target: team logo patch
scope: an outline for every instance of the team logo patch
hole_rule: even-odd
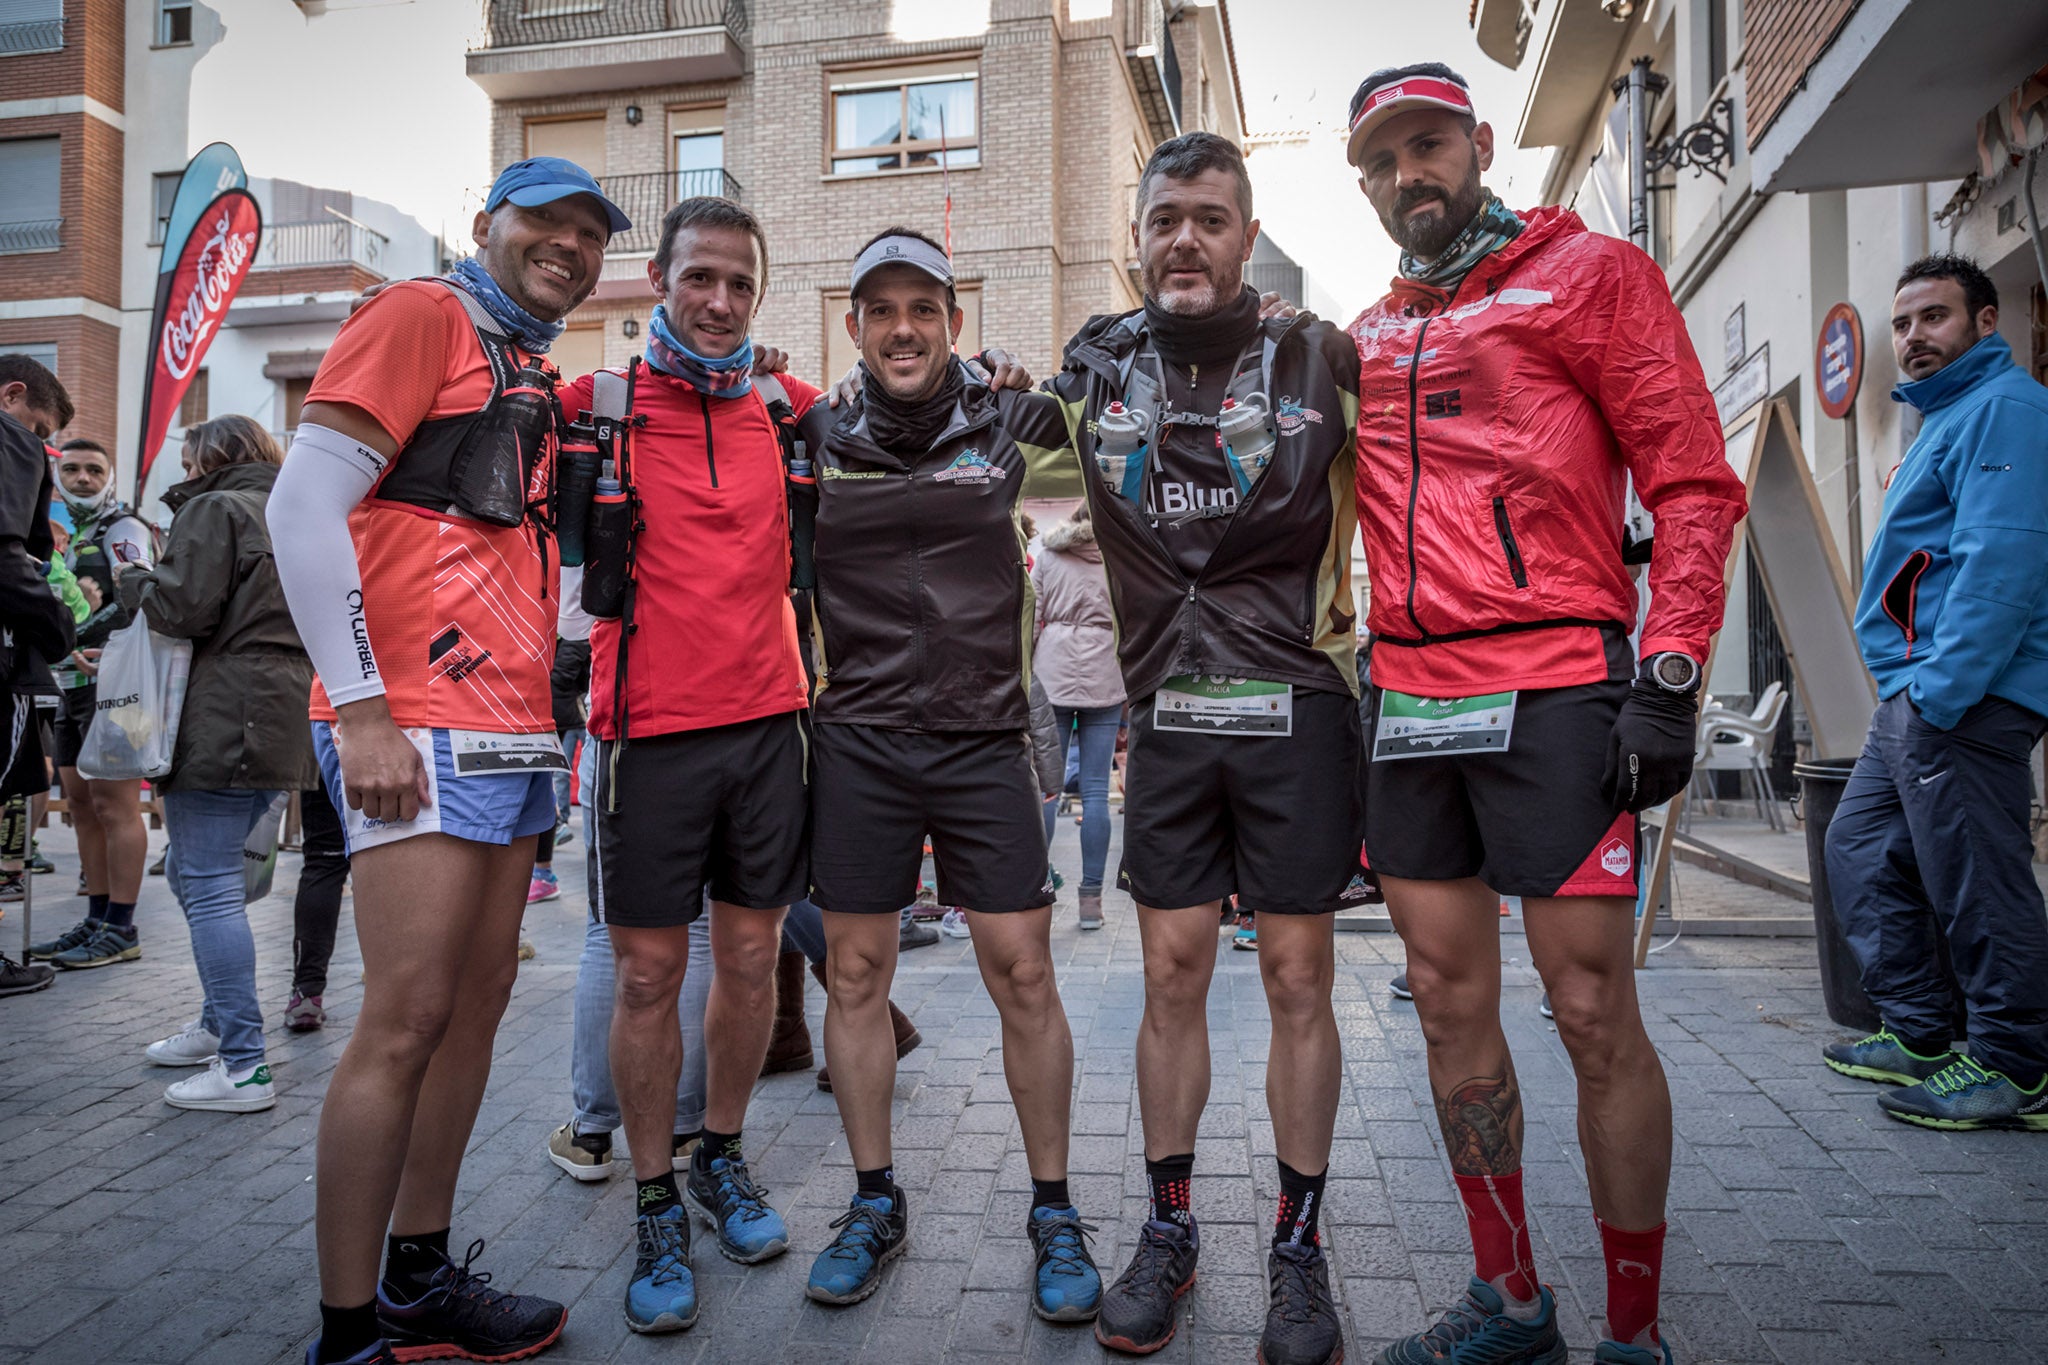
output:
[[[1370,893],[1371,888],[1362,873],[1355,873],[1341,894],[1340,899],[1344,901],[1356,901],[1365,899]]]
[[[985,485],[992,479],[1007,479],[1007,471],[990,463],[978,450],[970,449],[961,454],[948,466],[932,475],[934,482],[973,485]]]
[[[1610,875],[1618,878],[1627,876],[1633,867],[1633,852],[1628,842],[1617,837],[1612,838],[1602,845],[1598,855],[1600,867]]]
[[[1281,396],[1277,402],[1275,412],[1275,425],[1280,434],[1297,434],[1309,424],[1321,424],[1324,418],[1319,411],[1305,406],[1297,399]]]

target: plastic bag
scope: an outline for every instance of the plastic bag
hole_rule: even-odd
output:
[[[290,799],[290,793],[280,792],[273,799],[266,811],[258,817],[246,839],[243,848],[245,883],[245,902],[252,903],[270,895],[277,863],[282,825]]]
[[[97,678],[97,705],[76,766],[82,775],[93,780],[118,781],[160,777],[170,770],[193,653],[192,642],[156,633],[141,616],[114,633],[103,648]]]

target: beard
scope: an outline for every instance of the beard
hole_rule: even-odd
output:
[[[1468,173],[1456,191],[1448,194],[1438,187],[1424,183],[1403,188],[1389,214],[1382,215],[1382,224],[1392,238],[1410,255],[1425,261],[1438,258],[1476,217],[1485,196],[1480,184],[1479,160],[1475,150]],[[1437,211],[1410,218],[1407,210],[1433,201],[1439,206]]]
[[[1198,318],[1214,315],[1242,292],[1242,267],[1235,262],[1227,263],[1222,272],[1204,263],[1168,260],[1157,265],[1147,262],[1142,270],[1144,294],[1167,312],[1179,316]],[[1200,263],[1208,272],[1208,280],[1203,284],[1167,292],[1164,287],[1167,274],[1176,266],[1183,268]]]

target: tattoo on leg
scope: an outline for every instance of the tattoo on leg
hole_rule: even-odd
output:
[[[1523,1121],[1518,1083],[1510,1066],[1504,1076],[1470,1078],[1436,1099],[1439,1120],[1454,1173],[1462,1175],[1508,1175],[1519,1169]]]

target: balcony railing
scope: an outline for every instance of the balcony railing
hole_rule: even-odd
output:
[[[1177,57],[1162,0],[1126,0],[1124,26],[1126,62],[1154,143],[1174,137],[1181,129],[1181,79]]]
[[[353,264],[382,275],[384,253],[390,242],[386,236],[356,222],[335,218],[318,221],[265,224],[253,269],[279,269],[341,264]]]
[[[51,0],[42,7],[45,11],[40,17],[0,23],[0,57],[61,51],[64,46],[64,15],[61,0]],[[17,9],[33,9],[37,7],[29,5]]]
[[[601,177],[600,182],[606,193],[633,221],[632,229],[613,238],[606,249],[612,255],[651,254],[658,245],[661,222],[668,209],[685,197],[714,196],[740,201],[743,187],[726,171],[716,168]]]
[[[470,49],[474,51],[629,37],[698,28],[722,27],[735,34],[746,34],[750,18],[745,0],[485,0],[486,22],[484,37]]]
[[[6,222],[0,220],[0,255],[19,254],[57,250],[61,248],[62,217],[49,219]]]

